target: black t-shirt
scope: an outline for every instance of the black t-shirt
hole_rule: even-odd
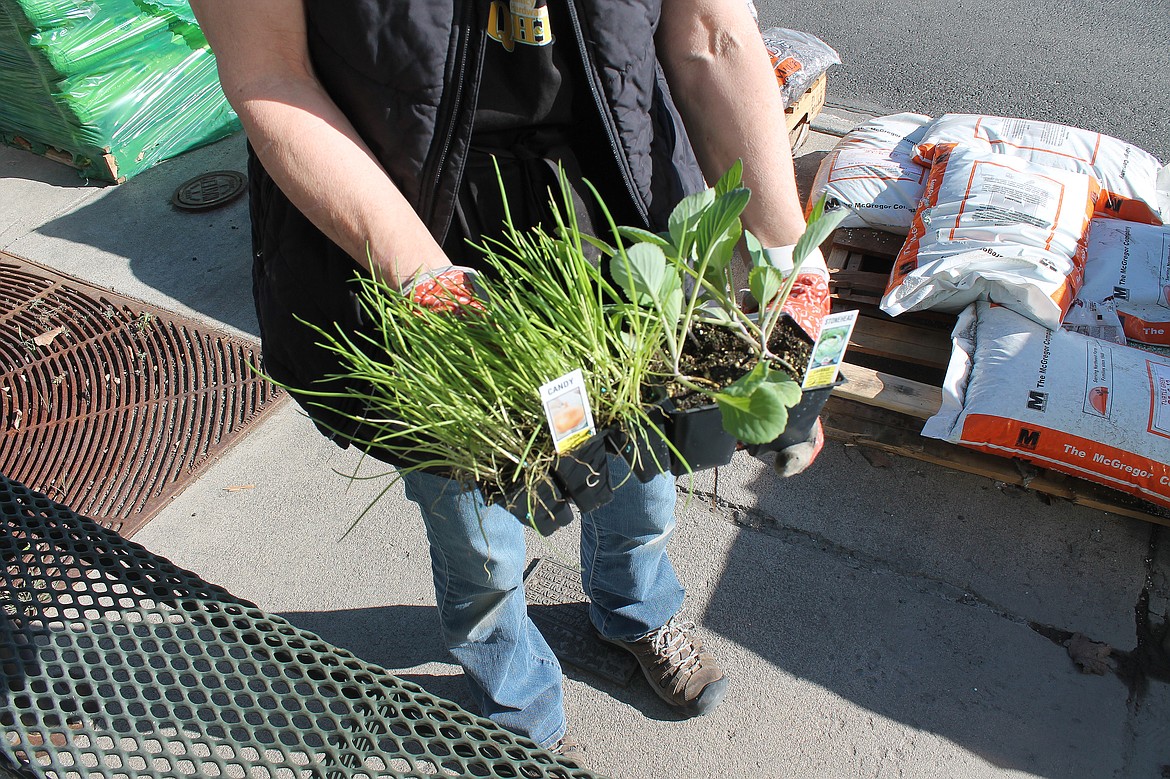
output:
[[[607,204],[620,224],[635,224],[638,217],[625,190],[611,191],[620,178],[609,147],[598,142],[604,135],[589,95],[578,42],[565,0],[493,0],[483,19],[487,37],[471,141],[456,202],[454,220],[443,247],[450,260],[490,273],[479,251],[468,246],[467,240],[477,244],[501,236],[506,208],[516,228],[523,231],[539,224],[550,230],[555,223],[550,210],[550,191],[561,209],[558,170],[563,165],[572,190],[573,205],[582,232],[595,235],[594,225],[605,225],[583,180],[585,167],[593,182],[607,192]],[[507,206],[500,192],[501,183],[506,194]]]
[[[563,0],[493,0],[488,7],[487,18],[481,20],[488,34],[474,128],[475,135],[543,126],[565,126],[572,121],[573,71],[570,58],[577,57],[567,8]]]
[[[469,154],[464,167],[462,183],[456,204],[456,221],[444,247],[451,260],[486,271],[478,251],[467,248],[465,239],[476,241],[501,235],[505,208],[500,192],[501,183],[508,196],[507,209],[519,230],[549,222],[548,187],[556,188],[555,163],[572,155],[569,139],[574,109],[573,83],[582,77],[565,0],[492,0],[481,23],[488,34]]]

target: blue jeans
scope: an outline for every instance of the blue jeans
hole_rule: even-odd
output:
[[[445,644],[463,668],[475,700],[482,713],[508,729],[528,736],[543,747],[554,744],[565,733],[560,664],[528,615],[523,583],[526,555],[523,525],[501,506],[486,506],[479,489],[464,491],[458,483],[426,472],[404,473],[406,496],[419,505],[427,529],[439,615]],[[676,491],[673,477],[661,474],[645,485],[630,476],[625,460],[610,456],[611,478],[617,487],[612,502],[581,517],[581,548],[582,585],[591,602],[590,616],[597,629],[607,637],[626,640],[637,638],[665,624],[681,607],[684,593],[665,551],[673,526]]]

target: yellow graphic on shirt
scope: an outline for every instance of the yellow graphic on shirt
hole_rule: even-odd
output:
[[[492,0],[490,7],[487,32],[490,37],[502,44],[507,51],[513,51],[516,43],[534,46],[545,46],[553,43],[553,37],[547,4],[537,7],[536,0]]]

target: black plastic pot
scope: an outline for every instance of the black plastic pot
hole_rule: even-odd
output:
[[[667,412],[668,421],[667,430],[668,437],[676,452],[671,452],[670,462],[671,472],[677,476],[727,464],[732,458],[739,442],[724,430],[721,411],[715,403],[691,409],[673,409]]]
[[[615,430],[609,437],[610,450],[621,456],[630,466],[631,472],[644,484],[670,468],[670,449],[666,438],[668,421],[667,408],[671,406],[669,399],[665,399],[645,409],[649,420],[649,426],[631,430]]]
[[[843,375],[839,373],[837,381],[832,384],[803,391],[799,403],[788,410],[788,421],[783,433],[771,442],[758,445],[746,445],[745,449],[752,455],[775,451],[807,441],[812,437],[815,424],[833,389],[847,381]]]
[[[613,498],[613,491],[611,486],[606,443],[609,431],[600,431],[573,450],[558,457],[553,470],[553,476],[562,490],[577,506],[581,512],[591,511],[607,504]]]
[[[497,488],[489,487],[480,487],[489,503],[501,505],[523,524],[533,528],[541,535],[551,535],[554,531],[571,523],[573,519],[573,513],[569,502],[559,486],[551,481],[538,482],[535,495],[530,509],[529,491],[522,485],[512,485],[502,492]]]

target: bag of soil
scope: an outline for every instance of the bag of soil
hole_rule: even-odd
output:
[[[1170,178],[1157,158],[1136,146],[1100,133],[1053,123],[1013,118],[967,114],[945,114],[934,121],[917,147],[920,161],[928,162],[934,145],[948,143],[982,146],[992,152],[1021,158],[1039,164],[1094,176],[1108,193],[1098,204],[1099,215],[1159,225],[1170,217],[1170,180],[1159,184],[1159,177]]]
[[[839,55],[834,49],[812,34],[784,28],[772,27],[762,31],[763,40],[768,51],[779,83],[782,90],[785,107],[792,106],[812,85],[815,81],[833,65],[841,62]]]
[[[935,147],[930,175],[909,234],[896,260],[880,307],[891,315],[926,309],[957,312],[975,300],[991,300],[1007,306],[1045,326],[1058,328],[1082,282],[1087,229],[1101,189],[1096,180],[1086,174],[1048,167],[978,148],[941,144]]]
[[[941,410],[927,421],[921,434],[1002,456],[1020,458],[1040,466],[1069,473],[1170,508],[1170,359],[1059,329],[1049,330],[1006,308],[981,301],[962,311],[952,335],[954,348],[944,384]]]
[[[1063,326],[1067,329],[1121,343],[1127,340],[1170,347],[1170,226],[1154,226],[1112,219],[1102,218],[1091,221],[1087,246],[1084,285],[1065,318]],[[1100,331],[1093,331],[1094,326],[1104,328]]]
[[[909,230],[915,210],[924,191],[929,168],[914,160],[915,149],[931,119],[922,114],[902,113],[872,119],[850,130],[821,162],[810,189],[806,217],[822,195],[826,198],[826,211],[844,207],[850,211],[839,227],[870,227],[905,236]]]

